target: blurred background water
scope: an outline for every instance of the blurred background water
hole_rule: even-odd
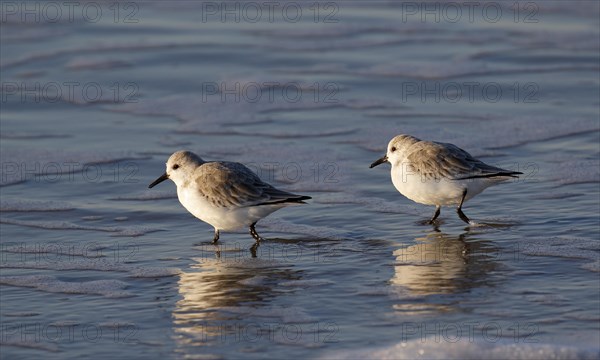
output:
[[[434,3],[396,2],[96,2],[17,2],[1,2],[1,120],[0,311],[2,358],[277,358],[300,357],[323,358],[598,358],[600,341],[599,248],[600,229],[599,8],[595,1]],[[314,197],[309,205],[285,209],[260,222],[257,230],[267,239],[253,259],[248,249],[254,242],[246,232],[222,234],[220,247],[211,246],[212,228],[190,216],[176,200],[174,184],[167,182],[149,191],[146,186],[163,172],[167,156],[179,149],[190,149],[208,160],[242,161],[275,186]],[[367,169],[371,162],[381,156],[390,138],[399,133],[454,143],[489,163],[524,172],[521,179],[488,190],[465,205],[465,213],[481,225],[466,227],[451,209],[443,209],[438,228],[418,224],[435,210],[404,199],[391,185],[388,168]]]

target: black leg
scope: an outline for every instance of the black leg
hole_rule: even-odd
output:
[[[257,250],[260,245],[260,244],[258,241],[254,243],[250,249],[251,255],[254,258],[258,257],[257,256]]]
[[[218,229],[215,229],[214,239],[213,240],[213,244],[216,244],[218,242],[220,234]]]
[[[470,224],[470,220],[469,219],[462,211],[462,206],[467,193],[467,192],[466,188],[463,192],[462,198],[460,203],[456,210],[457,210],[458,215],[465,223]]]
[[[254,222],[254,223],[250,225],[250,233],[254,239],[258,242],[263,241],[264,239],[260,237],[261,236],[257,233],[255,228],[256,222]]]
[[[433,224],[434,222],[440,214],[441,205],[436,205],[436,210],[433,216],[429,221],[429,224]]]

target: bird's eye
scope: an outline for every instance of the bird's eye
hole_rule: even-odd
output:
[[[172,169],[175,170],[179,168],[179,166],[180,165],[176,164],[172,166]]]
[[[396,147],[392,147],[390,150],[392,151],[390,152],[395,152],[396,151]]]

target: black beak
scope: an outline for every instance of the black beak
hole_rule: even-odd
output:
[[[387,155],[384,155],[383,157],[377,160],[370,165],[370,168],[372,168],[388,161]]]
[[[167,173],[165,173],[157,179],[148,186],[150,188],[151,188],[160,183],[168,179],[168,177]]]

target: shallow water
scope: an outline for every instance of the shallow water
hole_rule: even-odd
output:
[[[229,2],[240,21],[232,20],[221,3],[169,2],[102,3],[91,4],[86,15],[77,7],[71,20],[65,10],[56,22],[51,7],[28,17],[3,3],[0,65],[2,70],[0,249],[1,341],[3,358],[159,357],[170,358],[366,358],[598,358],[600,351],[599,237],[600,165],[598,6],[595,2],[520,2],[518,14],[510,3],[480,3],[502,14],[496,23],[476,10],[471,21],[466,8],[458,22],[450,9],[431,3],[439,21],[409,3],[295,3],[303,15],[267,11],[257,23],[250,8]],[[212,246],[212,228],[189,215],[176,200],[174,185],[168,181],[148,191],[147,185],[162,173],[168,154],[185,147],[207,158],[244,162],[264,179],[286,189],[314,197],[310,204],[281,210],[258,224],[258,230],[266,239],[253,259],[249,250],[253,241],[245,231],[222,234],[219,248]],[[439,227],[420,225],[434,210],[408,201],[393,189],[386,166],[368,170],[369,164],[383,153],[388,140],[398,132],[457,144],[489,163],[524,172],[523,178],[487,190],[463,208],[477,225],[466,227],[451,209],[443,209]],[[103,10],[97,21],[93,14],[94,6]]]

